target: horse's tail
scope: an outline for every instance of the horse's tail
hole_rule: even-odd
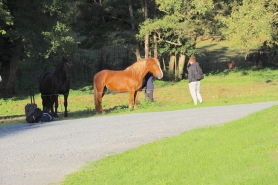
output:
[[[99,104],[97,99],[98,95],[98,91],[96,83],[97,83],[97,78],[96,80],[97,76],[97,73],[94,77],[93,83],[95,84],[93,84],[94,88],[94,97],[95,109],[97,112],[99,105],[97,104]]]
[[[94,95],[96,95],[96,98],[98,94],[101,93],[102,93],[101,97],[102,95],[102,98],[107,90],[107,88],[104,81],[106,80],[104,80],[106,77],[105,73],[101,72],[97,72],[99,73],[95,74],[94,79]],[[96,84],[99,83],[103,83],[102,85],[98,86]]]
[[[94,77],[94,97],[95,105],[95,109],[97,113],[101,113],[102,111],[102,106],[101,104],[102,98],[104,95],[107,89],[105,84],[106,74],[106,73],[102,71],[103,72],[98,72]]]
[[[94,99],[96,105],[97,92],[95,80],[95,77],[93,82],[94,84],[93,83],[94,89]]]

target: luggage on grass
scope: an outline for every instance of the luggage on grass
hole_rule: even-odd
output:
[[[25,108],[25,113],[26,121],[29,123],[35,123],[40,121],[40,117],[42,112],[41,109],[37,108],[37,104],[35,103],[34,94],[32,90],[30,90],[30,93],[31,103],[26,105]]]

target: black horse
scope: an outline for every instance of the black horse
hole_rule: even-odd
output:
[[[54,117],[58,117],[57,111],[58,105],[58,95],[63,93],[64,97],[64,105],[65,109],[64,116],[66,117],[68,116],[67,107],[68,103],[67,101],[69,93],[71,76],[71,70],[70,70],[72,63],[64,57],[63,57],[61,63],[57,65],[55,71],[43,73],[40,77],[39,86],[39,90],[41,94],[43,109],[44,110],[51,111],[51,113]],[[55,102],[55,111],[54,113],[53,106]]]

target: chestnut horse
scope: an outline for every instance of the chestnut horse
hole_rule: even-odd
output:
[[[102,108],[102,98],[106,92],[107,88],[112,91],[117,92],[130,92],[129,105],[130,109],[134,103],[134,109],[137,109],[138,92],[142,86],[143,79],[148,72],[151,72],[156,78],[160,79],[163,77],[163,73],[160,67],[160,64],[158,60],[154,58],[149,58],[147,59],[143,59],[136,62],[124,70],[119,71],[107,70],[103,70],[97,73],[94,77],[94,93],[95,109],[96,113],[102,113],[103,109]]]

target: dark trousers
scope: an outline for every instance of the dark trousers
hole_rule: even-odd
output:
[[[152,102],[154,102],[153,94],[153,90],[150,90],[146,89],[145,94],[145,98]]]

